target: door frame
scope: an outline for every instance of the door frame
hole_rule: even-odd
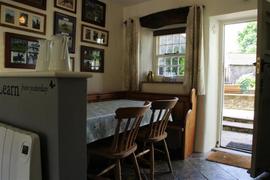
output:
[[[235,13],[235,17],[236,18],[232,17],[223,21],[220,21],[219,26],[220,31],[219,44],[220,49],[219,50],[219,63],[218,68],[219,66],[218,73],[219,71],[218,77],[219,81],[218,82],[218,103],[217,122],[218,120],[217,126],[218,124],[217,131],[217,140],[216,147],[219,148],[221,147],[222,130],[223,128],[222,124],[223,118],[223,112],[224,92],[224,73],[225,53],[225,27],[226,25],[242,23],[254,21],[257,21],[257,16],[255,15],[247,17],[237,18],[236,19],[237,13]]]

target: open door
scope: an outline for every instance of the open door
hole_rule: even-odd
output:
[[[256,74],[256,84],[255,107],[253,143],[252,163],[250,171],[252,177],[256,177],[265,171],[270,171],[270,142],[269,138],[270,134],[270,32],[270,0],[258,0],[258,34],[257,51]]]

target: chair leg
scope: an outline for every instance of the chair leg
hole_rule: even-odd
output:
[[[168,165],[171,173],[173,172],[173,168],[172,167],[170,156],[167,145],[166,141],[164,138],[163,142],[165,149],[167,160]]]
[[[139,167],[135,153],[132,154],[132,155],[135,168],[135,173],[137,174],[137,178],[140,180],[142,179],[141,176]]]
[[[151,163],[150,167],[151,165],[150,170],[150,179],[153,180],[154,180],[154,171],[155,173],[154,166],[154,143],[151,143],[150,152],[150,163]]]
[[[119,158],[116,162],[115,175],[115,179],[118,180],[122,180],[121,171],[121,162]]]

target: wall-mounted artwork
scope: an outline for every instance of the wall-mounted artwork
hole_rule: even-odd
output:
[[[55,7],[65,10],[75,13],[76,13],[77,1],[78,0],[55,0]]]
[[[4,3],[0,3],[0,8],[1,12],[0,17],[0,25],[3,26],[15,29],[17,29],[32,32],[42,34],[46,34],[46,15],[32,11],[28,10],[18,7]]]
[[[5,32],[5,67],[8,68],[17,68],[34,69],[36,64],[37,58],[38,57],[39,47],[38,38],[22,35],[10,33]]]
[[[83,25],[82,26],[81,31],[82,29],[81,36],[81,41],[84,42],[96,44],[106,46],[108,46],[109,32],[105,30],[99,29],[94,27]]]
[[[55,12],[54,21],[54,34],[61,34],[69,36],[69,53],[75,53],[75,46],[76,28],[76,18],[71,16],[66,15],[58,12]]]
[[[83,21],[100,26],[105,27],[106,13],[106,4],[97,0],[83,0],[82,3],[82,21]]]
[[[46,8],[47,0],[12,0],[14,1],[22,3],[33,7],[41,9],[46,10]]]
[[[84,72],[104,72],[104,49],[94,48],[93,47],[81,46],[81,71]]]

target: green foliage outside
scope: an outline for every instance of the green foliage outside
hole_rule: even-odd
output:
[[[248,76],[244,75],[240,77],[236,82],[238,84],[240,84],[240,88],[243,93],[248,93],[250,89],[251,90],[254,90],[255,86],[255,77],[253,76]]]
[[[179,57],[179,74],[180,76],[184,76],[185,62],[185,57]]]
[[[246,27],[242,31],[238,33],[238,37],[237,41],[238,41],[240,47],[241,53],[256,53],[256,49],[257,35],[257,22],[249,22]]]

